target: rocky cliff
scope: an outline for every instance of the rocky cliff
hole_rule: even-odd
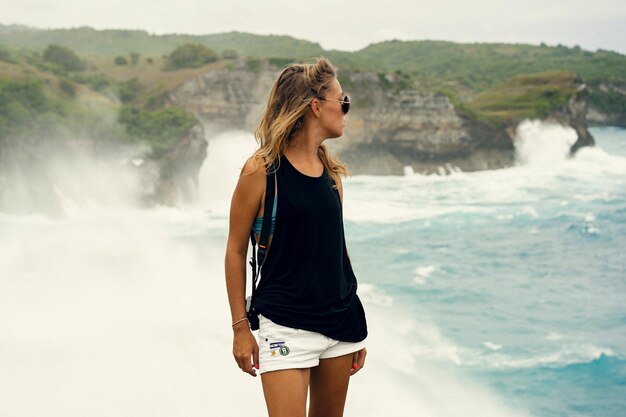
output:
[[[457,167],[464,171],[502,168],[513,164],[515,132],[511,125],[497,128],[480,121],[455,107],[447,96],[438,92],[417,91],[403,84],[401,79],[390,76],[382,77],[374,73],[345,71],[338,74],[344,90],[351,94],[354,103],[346,121],[344,137],[326,142],[348,164],[354,174],[402,174],[405,167],[410,166],[416,172],[424,173],[449,171]],[[280,71],[265,64],[255,72],[242,67],[211,71],[186,82],[170,94],[172,101],[193,111],[197,117],[209,130],[236,129],[253,130],[263,111],[272,84]],[[578,131],[579,139],[572,152],[581,146],[592,145],[593,141],[586,128],[587,103],[584,94],[577,94],[548,116],[552,121],[571,126]]]
[[[626,84],[622,81],[614,81],[604,80],[599,82],[595,82],[590,85],[589,89],[593,94],[586,117],[586,121],[591,126],[617,126],[626,128]]]

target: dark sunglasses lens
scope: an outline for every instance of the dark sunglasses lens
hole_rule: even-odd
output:
[[[350,100],[349,96],[346,95],[343,100],[342,105],[342,110],[344,114],[347,114],[350,108]]]

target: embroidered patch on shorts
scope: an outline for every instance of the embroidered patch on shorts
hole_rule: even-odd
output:
[[[274,342],[270,343],[269,348],[272,349],[280,348],[280,347],[284,346],[285,342],[283,341],[281,342]]]
[[[281,355],[285,356],[289,354],[290,352],[290,350],[288,346],[284,345],[280,347],[279,351]]]

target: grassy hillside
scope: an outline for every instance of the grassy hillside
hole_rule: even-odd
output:
[[[262,59],[278,69],[293,61],[326,55],[342,70],[377,72],[379,81],[393,93],[401,89],[413,89],[442,92],[451,98],[452,102],[477,118],[494,125],[502,125],[522,117],[541,117],[573,93],[573,79],[579,74],[590,87],[590,103],[602,112],[626,115],[626,56],[610,51],[586,51],[576,47],[512,44],[463,44],[440,41],[389,41],[371,45],[357,52],[324,51],[318,44],[285,36],[264,36],[236,32],[208,35],[154,35],[138,30],[96,30],[86,27],[67,29],[43,30],[19,26],[0,26],[0,137],[17,132],[24,120],[39,120],[36,114],[51,120],[77,117],[76,126],[81,126],[80,120],[97,120],[99,116],[83,104],[87,98],[112,109],[117,116],[111,128],[119,138],[149,142],[155,150],[165,149],[171,140],[155,131],[153,127],[175,125],[172,131],[160,127],[158,131],[179,135],[193,120],[181,109],[164,110],[167,106],[164,100],[168,92],[188,79],[216,68],[233,67],[241,57],[250,71],[258,71]],[[217,53],[219,60],[196,67],[166,71],[167,57],[178,47],[186,43],[201,44]],[[359,84],[364,91],[351,91],[347,78],[343,88],[357,96],[367,93],[367,88]],[[51,44],[56,45],[56,60],[46,59]],[[107,127],[100,124],[98,135],[106,135]],[[73,68],[63,63],[73,57]],[[24,101],[21,92],[29,99]]]
[[[60,44],[70,48],[82,56],[91,59],[136,53],[140,54],[140,60],[157,60],[184,43],[197,43],[207,46],[220,54],[226,50],[234,50],[242,57],[287,57],[291,59],[305,59],[322,55],[329,56],[339,68],[386,73],[399,73],[409,78],[414,88],[426,90],[445,90],[456,97],[459,102],[470,101],[477,94],[518,75],[554,71],[568,71],[578,73],[589,85],[597,85],[602,81],[626,83],[626,56],[615,52],[600,50],[594,52],[575,47],[519,44],[473,43],[466,44],[441,41],[389,41],[373,44],[357,52],[324,51],[319,44],[286,36],[266,36],[237,32],[206,35],[152,35],[145,31],[135,30],[97,30],[87,27],[68,29],[40,30],[21,26],[0,26],[0,45],[16,51],[23,49],[40,52],[49,44]],[[614,103],[615,99],[592,97],[596,102]]]
[[[130,143],[145,144],[156,155],[165,151],[196,122],[194,116],[182,107],[166,105],[163,94],[193,76],[211,69],[212,65],[179,71],[163,72],[158,61],[152,64],[141,62],[134,65],[116,66],[111,59],[91,60],[87,69],[80,71],[67,71],[57,66],[43,61],[40,55],[27,55],[0,62],[0,146],[6,141],[19,141],[27,137],[66,138],[84,138],[92,141],[99,147],[106,148],[109,144]]]
[[[518,121],[525,118],[542,118],[548,115],[550,110],[565,104],[576,91],[579,79],[575,73],[569,72],[548,72],[517,76],[498,86],[481,93],[470,103],[462,106],[477,118],[492,125],[501,127]]]
[[[626,80],[626,56],[613,52],[601,50],[594,52],[562,46],[539,46],[519,44],[488,44],[482,43],[464,44],[440,41],[389,41],[371,45],[351,55],[339,52],[335,57],[336,63],[340,65],[358,66],[382,72],[400,71],[409,75],[427,88],[445,85],[459,92],[463,101],[470,99],[472,95],[497,85],[517,75],[553,71],[571,71],[580,75],[587,81],[592,83],[601,80]]]
[[[126,55],[136,51],[144,57],[160,57],[171,52],[175,48],[186,43],[200,43],[220,53],[229,49],[234,49],[242,56],[284,56],[302,58],[321,55],[324,51],[319,44],[286,36],[269,35],[265,36],[236,32],[195,36],[182,34],[162,35],[154,35],[142,30],[97,30],[87,27],[67,29],[37,30],[21,27],[0,26],[0,43],[15,49],[42,50],[49,44],[60,44],[70,48],[79,54],[87,57],[98,56]]]

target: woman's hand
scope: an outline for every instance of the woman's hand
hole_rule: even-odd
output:
[[[351,376],[355,375],[364,365],[365,359],[367,352],[366,347],[362,349],[353,353],[352,366],[350,373],[350,377]]]
[[[256,377],[256,369],[259,369],[259,349],[257,341],[248,326],[246,326],[247,322],[246,320],[235,327],[233,341],[233,355],[238,365],[242,371],[249,373],[251,376]]]

